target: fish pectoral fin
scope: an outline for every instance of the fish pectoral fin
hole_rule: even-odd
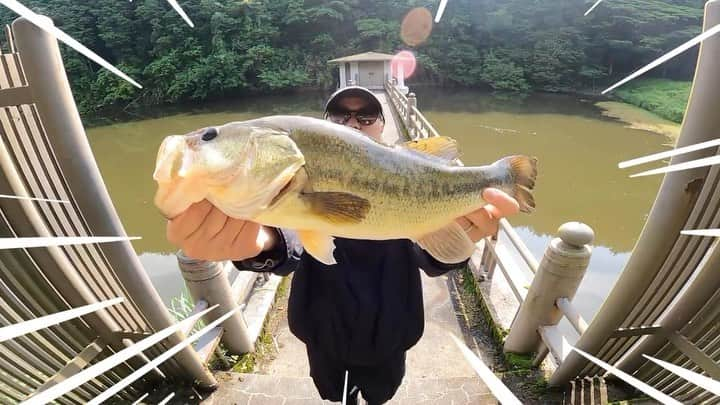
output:
[[[358,223],[366,217],[371,205],[367,199],[349,193],[341,192],[308,192],[301,194],[301,197],[309,206],[312,212],[334,223]]]
[[[331,236],[312,231],[297,231],[298,236],[303,246],[304,250],[316,259],[326,265],[333,265],[337,263],[333,254],[335,249],[334,238]]]
[[[453,221],[451,224],[439,230],[426,235],[421,238],[417,241],[418,245],[425,250],[438,261],[449,264],[461,263],[469,258],[476,248],[476,246],[457,222]]]
[[[411,150],[453,161],[459,157],[459,152],[456,141],[450,137],[438,136],[405,142],[402,146]]]

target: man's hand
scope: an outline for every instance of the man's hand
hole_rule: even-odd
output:
[[[262,226],[254,222],[230,218],[205,199],[190,206],[187,210],[168,221],[166,232],[168,241],[181,248],[186,255],[195,259],[215,261],[228,260],[242,260],[256,256],[264,250],[270,248],[274,242],[262,228]]]
[[[455,219],[465,231],[473,242],[477,242],[482,239],[488,236],[497,234],[499,226],[499,220],[504,217],[513,215],[519,212],[519,205],[517,201],[502,191],[497,189],[489,188],[484,190],[483,194],[483,198],[488,204],[477,210],[465,216]]]

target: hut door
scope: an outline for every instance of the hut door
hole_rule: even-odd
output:
[[[360,85],[370,88],[383,88],[384,70],[384,62],[369,62],[360,64]]]

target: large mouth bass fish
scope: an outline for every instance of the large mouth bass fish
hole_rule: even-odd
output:
[[[264,225],[296,230],[305,250],[319,261],[329,265],[335,263],[333,237],[377,240],[406,238],[415,241],[438,260],[447,263],[460,263],[472,253],[474,245],[454,219],[481,208],[485,203],[480,196],[487,187],[500,188],[516,198],[522,211],[529,212],[535,207],[532,192],[537,174],[536,159],[521,155],[507,157],[488,166],[462,167],[453,162],[458,155],[455,141],[449,138],[436,137],[394,146],[382,144],[354,129],[318,119],[298,116],[273,116],[200,129],[186,135],[169,136],[163,141],[158,153],[154,178],[159,183],[154,203],[166,217],[173,218],[194,203],[206,199],[230,217],[251,220]]]

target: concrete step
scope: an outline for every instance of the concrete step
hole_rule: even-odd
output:
[[[286,377],[274,375],[246,374],[223,372],[215,375],[221,383],[219,389],[200,403],[204,405],[255,405],[268,404],[299,405],[332,404],[332,402],[321,400],[311,378],[307,377]],[[453,377],[455,378],[406,378],[395,396],[388,405],[414,405],[418,404],[429,405],[433,404],[454,405],[469,404],[478,405],[498,403],[479,378]]]

